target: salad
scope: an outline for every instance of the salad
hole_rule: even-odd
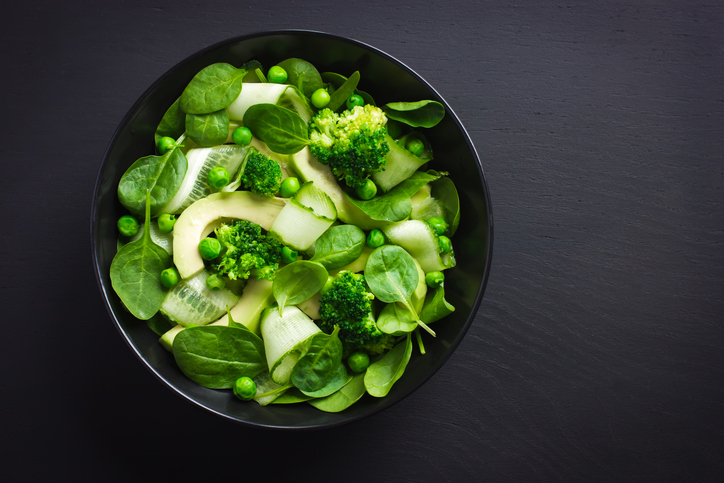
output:
[[[252,400],[261,405],[307,403],[324,412],[341,412],[364,396],[384,397],[403,374],[414,349],[425,354],[425,340],[434,341],[433,324],[456,310],[445,298],[445,271],[456,266],[451,240],[459,223],[459,202],[454,183],[445,172],[434,170],[433,150],[425,134],[443,119],[446,109],[434,100],[378,103],[360,88],[362,75],[321,72],[304,59],[290,58],[266,70],[255,60],[238,67],[225,63],[215,63],[199,71],[164,115],[155,132],[156,152],[135,161],[118,181],[118,200],[128,213],[118,219],[119,244],[109,272],[113,288],[127,310],[148,324],[188,378],[207,388],[229,391],[242,401]]]

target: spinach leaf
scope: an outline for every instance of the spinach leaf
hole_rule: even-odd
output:
[[[139,159],[132,164],[120,179],[118,187],[118,195],[120,203],[134,214],[143,214],[148,192],[150,192],[150,205],[151,213],[155,214],[171,200],[178,190],[184,178],[188,167],[188,163],[186,158],[179,148],[175,148],[160,156],[150,155]]]
[[[329,91],[331,95],[344,84],[348,80],[345,76],[332,72],[326,72],[321,74],[322,80],[329,85]],[[372,96],[365,92],[354,88],[354,93],[360,95],[363,99],[365,104],[376,106],[376,104]],[[345,100],[345,109],[346,107],[346,98]]]
[[[365,233],[358,227],[354,225],[336,225],[325,231],[316,241],[314,247],[314,255],[311,259],[312,262],[316,262],[324,266],[328,271],[337,269],[349,264],[356,260],[361,254],[364,248],[366,241]]]
[[[110,279],[114,290],[128,310],[138,319],[147,320],[154,316],[158,311],[167,295],[160,280],[160,273],[172,265],[171,257],[167,252],[152,241],[150,234],[150,212],[151,198],[150,191],[147,191],[144,230],[143,235],[137,240],[132,241],[122,246],[113,258],[110,269]]]
[[[402,375],[410,359],[412,350],[412,341],[411,334],[408,334],[404,342],[399,343],[377,361],[370,365],[364,375],[364,384],[366,389],[369,394],[375,397],[383,397],[387,395],[394,384]]]
[[[292,371],[291,380],[292,384],[304,393],[310,393],[322,389],[337,375],[342,358],[343,347],[338,335],[340,327],[336,326],[332,334],[320,333],[315,334],[309,341],[306,346],[303,354],[297,362]]]
[[[266,143],[271,150],[279,154],[293,154],[299,151],[309,143],[308,126],[297,113],[276,105],[263,103],[250,106],[245,113],[243,119],[243,124],[251,130],[255,137]]]
[[[189,379],[205,387],[217,389],[231,388],[239,377],[247,376],[253,378],[268,369],[262,340],[251,331],[229,326],[201,326],[183,330],[176,335],[173,344],[173,353],[178,366]]]
[[[347,384],[351,379],[347,372],[346,367],[340,363],[337,367],[336,371],[327,384],[321,388],[315,391],[305,391],[300,389],[300,392],[310,397],[319,398],[328,396],[339,390]]]
[[[229,119],[228,112],[223,109],[212,113],[196,115],[194,114],[187,114],[185,123],[187,136],[198,145],[202,147],[209,147],[219,145],[224,143],[228,137],[229,133]]]
[[[309,404],[322,411],[329,412],[339,412],[349,407],[361,398],[364,394],[366,390],[364,382],[364,373],[354,376],[346,385],[336,392],[326,397],[309,401]]]
[[[433,171],[426,172],[416,172],[386,193],[368,200],[361,200],[347,195],[347,198],[356,206],[368,215],[372,220],[395,222],[404,220],[409,216],[412,210],[412,206],[411,197],[421,188],[425,185],[439,178],[439,174]]]
[[[410,312],[417,323],[432,335],[436,334],[424,322],[420,320],[411,302],[411,297],[419,282],[419,274],[413,257],[403,248],[395,245],[383,245],[372,252],[367,260],[364,271],[365,279],[373,294],[381,301],[387,303],[401,302]]]
[[[455,307],[453,306],[445,300],[444,287],[442,286],[433,289],[428,289],[425,299],[423,307],[419,314],[421,319],[427,324],[434,322],[441,319],[454,312]]]
[[[304,60],[297,58],[290,58],[279,63],[278,66],[284,68],[287,73],[287,83],[298,87],[307,98],[311,98],[312,93],[316,90],[323,87],[323,83],[320,74],[314,65]]]
[[[283,394],[272,401],[273,404],[293,404],[308,401],[314,397],[308,396],[303,393],[296,388],[292,387],[284,392]]]
[[[296,305],[308,299],[321,290],[328,278],[328,273],[324,266],[314,261],[299,260],[285,266],[277,271],[273,282],[272,291],[273,295],[276,300],[279,307],[280,316],[282,315],[284,307],[288,305]]]
[[[155,132],[154,137],[155,144],[158,145],[159,140],[163,137],[170,137],[177,140],[185,131],[185,124],[186,114],[180,108],[180,98],[178,98],[168,109],[162,118]]]
[[[172,323],[166,318],[158,313],[146,321],[147,324],[152,331],[159,336],[161,336],[174,327],[176,323]]]
[[[360,79],[360,75],[358,71],[355,71],[350,77],[331,94],[330,101],[326,107],[333,111],[337,111],[341,109],[346,109],[346,102],[350,95],[354,94],[356,88]]]
[[[430,128],[435,126],[443,119],[445,112],[444,106],[440,102],[429,100],[414,102],[401,102],[389,103],[382,107],[388,118],[407,124],[413,127],[421,127]]]
[[[445,220],[449,225],[449,238],[455,233],[459,224],[460,216],[460,209],[459,196],[454,183],[450,178],[443,177],[431,184],[432,188],[431,195],[436,199],[442,202],[445,208]]]
[[[249,72],[244,69],[239,69],[227,63],[215,63],[206,67],[196,74],[184,90],[180,98],[180,108],[188,114],[206,114],[221,110],[230,105],[240,94],[242,87],[242,79]]]
[[[381,310],[376,323],[378,328],[381,332],[397,336],[412,332],[418,325],[410,311],[400,306],[396,303],[392,303],[387,305]]]

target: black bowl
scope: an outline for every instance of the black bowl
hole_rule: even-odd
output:
[[[404,64],[381,51],[356,41],[323,33],[307,31],[274,31],[239,37],[219,43],[194,54],[174,67],[153,84],[130,109],[112,138],[99,171],[92,204],[91,221],[92,249],[96,275],[106,305],[121,334],[143,363],[172,390],[190,401],[219,415],[250,426],[284,429],[296,429],[333,427],[371,415],[395,404],[419,387],[441,367],[457,347],[473,321],[484,292],[491,262],[493,222],[488,189],[478,155],[467,133],[450,107],[430,85]],[[321,72],[332,71],[348,75],[358,69],[362,75],[361,89],[370,93],[378,103],[434,99],[446,106],[447,113],[441,124],[426,132],[436,154],[431,168],[449,172],[459,191],[461,206],[461,223],[453,239],[458,266],[446,272],[446,297],[456,308],[456,312],[434,325],[438,337],[426,344],[427,355],[421,356],[415,350],[404,374],[385,398],[375,398],[368,395],[341,413],[324,413],[307,404],[259,406],[255,403],[241,403],[228,391],[206,389],[187,379],[177,367],[171,354],[160,345],[158,338],[148,327],[127,312],[112,289],[109,276],[110,264],[116,252],[116,221],[124,212],[116,197],[117,185],[121,176],[134,160],[153,152],[155,129],[165,111],[181,93],[193,76],[204,67],[217,61],[239,65],[254,58],[267,67],[292,56],[311,61]]]

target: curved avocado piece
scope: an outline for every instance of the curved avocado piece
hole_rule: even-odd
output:
[[[331,168],[318,162],[307,146],[306,147],[291,156],[289,166],[304,182],[313,181],[314,186],[324,191],[332,200],[337,210],[337,215],[339,219],[346,223],[355,225],[364,230],[369,230],[375,228],[381,228],[390,224],[390,222],[374,220],[353,204],[349,200],[332,173]]]
[[[223,220],[238,219],[246,220],[259,224],[263,229],[268,231],[274,220],[285,205],[285,201],[279,198],[263,197],[247,191],[236,191],[228,193],[221,192],[212,194],[193,203],[180,214],[173,230],[173,261],[180,275],[184,280],[200,272],[204,267],[204,263],[198,251],[199,242],[220,225]]]
[[[273,283],[264,279],[257,279],[250,277],[246,285],[239,302],[232,308],[229,311],[234,322],[242,324],[255,334],[260,336],[260,321],[263,310],[271,306],[275,301],[272,290]],[[229,326],[228,315],[227,313],[218,320],[208,325],[218,325]]]

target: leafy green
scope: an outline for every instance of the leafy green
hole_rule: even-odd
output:
[[[186,114],[180,108],[180,98],[178,98],[168,109],[159,123],[154,135],[154,141],[157,146],[161,137],[170,137],[177,140],[185,131],[185,124]]]
[[[304,393],[311,393],[325,387],[338,373],[338,366],[341,365],[343,348],[338,336],[339,329],[337,326],[332,334],[318,333],[309,339],[302,355],[292,370],[291,382]]]
[[[346,102],[350,95],[354,94],[355,91],[360,79],[360,75],[358,71],[355,71],[348,79],[331,94],[330,100],[326,107],[333,111],[338,111],[341,109],[346,109]]]
[[[421,127],[430,128],[435,126],[443,119],[445,112],[444,106],[440,102],[429,100],[423,100],[416,102],[398,102],[386,104],[383,109],[388,118],[407,124],[413,127]]]
[[[283,394],[272,401],[273,404],[293,404],[308,401],[314,397],[308,396],[303,393],[296,388],[292,387],[285,391]]]
[[[333,226],[326,230],[316,241],[314,247],[314,255],[310,260],[324,266],[328,271],[340,268],[351,263],[360,256],[364,248],[366,240],[364,232],[358,226],[345,224]]]
[[[427,325],[441,319],[454,312],[455,307],[446,301],[443,285],[433,289],[428,289],[425,299],[423,307],[419,314],[421,321],[422,319]]]
[[[271,150],[280,154],[293,154],[299,151],[309,143],[307,123],[296,113],[273,104],[263,103],[250,106],[245,113],[243,119],[243,124],[251,130],[255,137],[266,143]]]
[[[296,305],[308,299],[321,290],[328,278],[328,273],[324,266],[314,261],[303,260],[299,260],[285,266],[277,271],[274,280],[272,289],[274,297],[279,307],[280,317],[286,305]]]
[[[344,364],[340,363],[337,367],[336,371],[325,385],[321,388],[315,391],[309,391],[299,390],[304,394],[311,397],[318,398],[329,396],[343,387],[353,378],[348,373]]]
[[[202,147],[209,147],[219,145],[224,143],[228,137],[229,133],[229,116],[226,110],[222,109],[217,111],[205,114],[187,114],[185,123],[187,136],[198,145]]]
[[[178,190],[182,183],[188,167],[188,161],[180,149],[175,148],[160,156],[153,155],[140,158],[132,164],[120,179],[118,187],[118,197],[121,204],[133,213],[139,215],[144,213],[145,206],[148,192],[150,191],[150,213],[155,214],[171,200]]]
[[[143,233],[140,238],[123,245],[116,254],[112,261],[110,269],[110,279],[114,290],[128,310],[138,319],[147,320],[154,316],[160,308],[166,296],[160,277],[161,272],[172,265],[171,257],[167,252],[152,241],[150,234],[150,197],[150,191],[146,193],[146,213]]]
[[[215,63],[206,67],[196,74],[184,90],[180,98],[180,108],[188,114],[208,114],[226,108],[239,96],[242,88],[242,80],[248,71],[244,69],[239,69],[227,63]]]
[[[320,75],[316,67],[307,61],[297,58],[290,58],[281,62],[277,65],[283,68],[287,73],[287,83],[296,86],[307,98],[311,98],[312,93],[316,90],[323,87],[323,83]]]
[[[364,373],[353,376],[346,385],[336,392],[326,397],[309,401],[309,404],[322,411],[329,412],[339,412],[349,407],[361,398],[365,394]]]
[[[403,374],[410,359],[412,350],[412,341],[411,334],[408,334],[404,342],[399,343],[377,361],[370,365],[364,375],[364,384],[366,389],[369,394],[375,397],[383,397],[387,395],[394,384]]]
[[[376,322],[378,329],[382,332],[396,336],[412,332],[418,325],[411,312],[403,307],[401,307],[396,303],[392,303],[386,305],[380,312]]]
[[[460,216],[460,205],[458,193],[454,183],[450,178],[443,177],[432,183],[432,189],[431,193],[434,198],[441,201],[445,209],[445,220],[449,226],[449,236],[452,237],[456,231],[459,224]]]

